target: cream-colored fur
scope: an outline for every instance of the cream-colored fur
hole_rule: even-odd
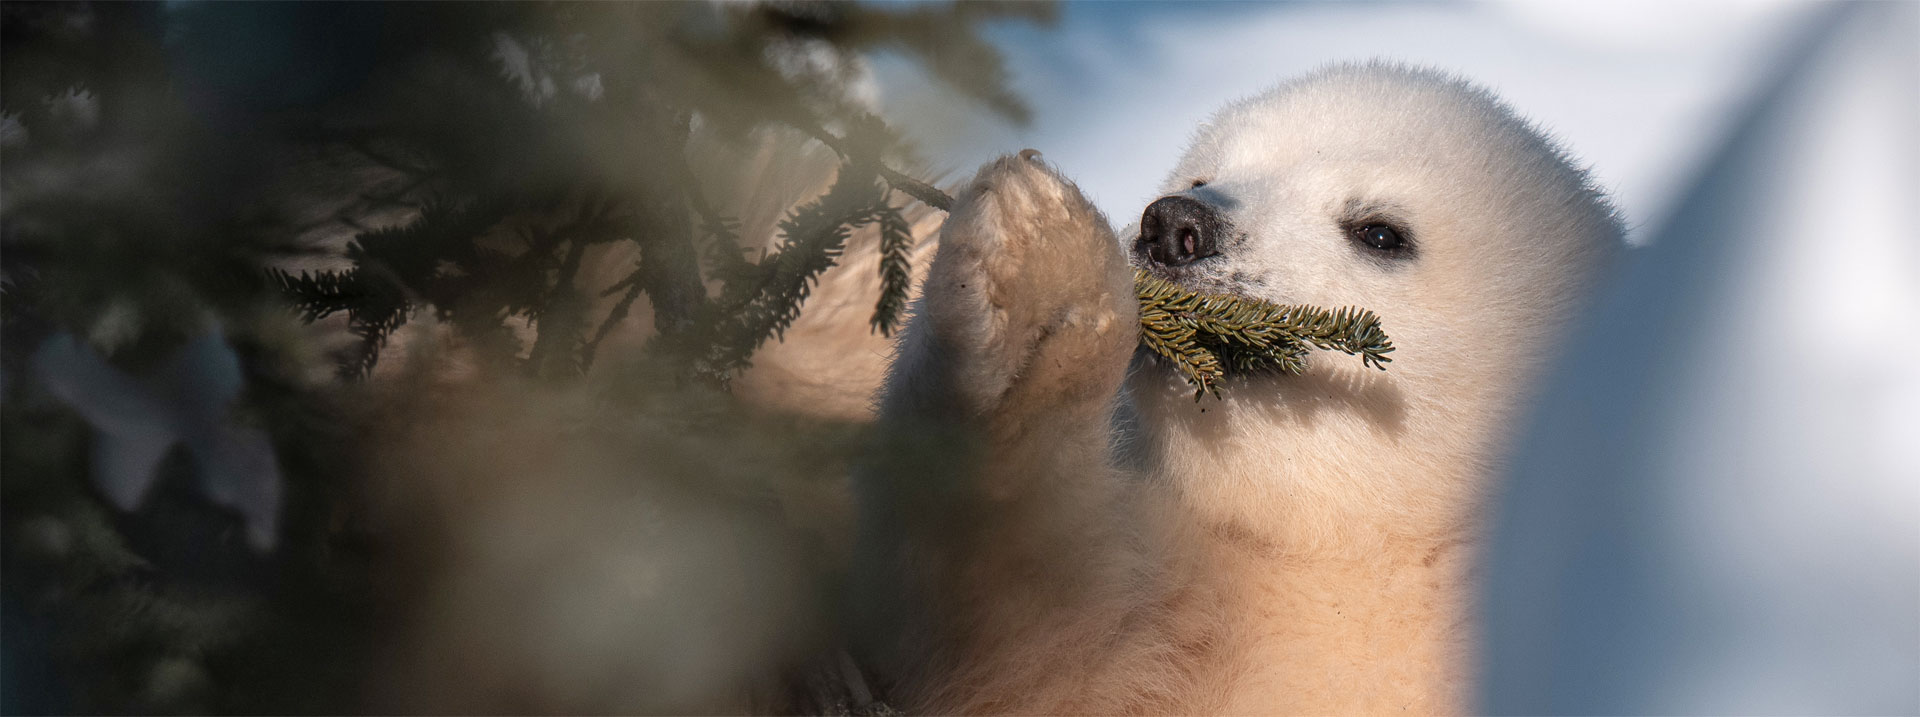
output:
[[[1378,64],[1329,68],[1226,108],[1204,125],[1162,191],[1193,197],[1219,210],[1235,227],[1216,257],[1162,273],[1191,287],[1290,302],[1376,310],[1398,348],[1386,373],[1343,356],[1315,356],[1307,375],[1239,377],[1225,384],[1225,400],[1200,400],[1166,368],[1135,356],[1136,316],[1128,262],[1131,231],[1118,237],[1071,183],[1035,157],[1006,157],[985,166],[959,197],[880,402],[884,450],[856,480],[862,523],[855,564],[860,656],[894,706],[917,712],[1112,713],[1459,713],[1470,690],[1468,609],[1477,525],[1491,470],[1535,372],[1621,231],[1609,204],[1557,148],[1486,92],[1440,73]],[[1408,229],[1417,251],[1386,259],[1353,242],[1340,222],[1365,213],[1391,215]]]

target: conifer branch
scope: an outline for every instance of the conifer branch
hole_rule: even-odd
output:
[[[739,280],[753,271],[754,265],[742,256],[747,249],[740,244],[740,220],[722,215],[712,207],[703,194],[697,180],[690,169],[683,169],[682,175],[688,204],[700,220],[699,230],[706,238],[705,255],[712,277],[725,283]]]
[[[880,188],[873,171],[850,163],[842,165],[836,181],[825,195],[795,208],[779,225],[782,243],[741,278],[722,287],[720,300],[713,302],[712,332],[704,358],[695,364],[695,372],[724,385],[733,374],[750,366],[749,356],[768,339],[780,339],[795,320],[819,276],[836,263],[853,229],[874,220],[874,207],[881,202]]]
[[[555,376],[581,369],[585,357],[574,352],[584,321],[585,305],[574,285],[587,246],[591,243],[589,238],[576,231],[567,236],[568,250],[558,269],[557,276],[546,297],[531,314],[537,330],[535,342],[528,355],[528,370],[534,376]]]
[[[892,188],[899,190],[936,209],[950,212],[953,201],[952,197],[936,187],[890,168],[881,163],[875,162],[879,176]],[[810,118],[804,117],[790,117],[785,119],[786,123],[809,134],[840,156],[844,160],[851,162],[857,159],[864,159],[849,142],[850,138],[842,138],[828,131]]]
[[[883,203],[876,209],[877,221],[880,233],[879,250],[879,274],[881,278],[881,290],[870,322],[872,329],[884,336],[890,336],[898,326],[900,317],[908,300],[911,281],[911,251],[913,240],[910,227],[898,209]]]
[[[591,339],[584,344],[581,350],[581,369],[583,373],[590,370],[601,342],[629,315],[631,307],[642,293],[642,286],[635,277],[623,281],[625,292],[613,306]],[[623,285],[615,285],[601,295],[607,296],[619,291]]]
[[[943,211],[951,211],[952,200],[951,196],[933,186],[886,167],[882,166],[880,170],[881,175],[893,189],[897,189],[934,208]]]
[[[1194,292],[1136,269],[1135,284],[1140,306],[1141,343],[1166,360],[1196,388],[1196,399],[1209,392],[1219,397],[1218,383],[1230,372],[1274,371],[1303,374],[1309,349],[1331,350],[1357,355],[1364,365],[1384,370],[1394,348],[1375,314],[1358,306],[1330,310],[1306,305],[1278,305],[1250,298]]]
[[[639,216],[630,235],[636,239],[641,249],[641,284],[652,305],[656,331],[671,342],[693,330],[700,317],[708,311],[711,302],[701,271],[694,227],[687,210],[697,194],[697,182],[685,160],[686,146],[690,136],[691,113],[683,111],[667,113],[659,121],[676,161],[671,164],[680,181],[656,194],[651,202],[644,198],[638,203]]]
[[[278,268],[268,267],[265,271],[268,278],[286,299],[292,303],[303,321],[310,322],[326,317],[363,299],[357,293],[359,289],[356,272],[323,270],[310,273],[304,270],[296,276]]]

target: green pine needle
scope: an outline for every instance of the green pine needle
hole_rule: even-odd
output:
[[[1331,310],[1302,305],[1278,305],[1250,298],[1194,292],[1136,269],[1135,284],[1140,306],[1141,343],[1156,353],[1196,387],[1196,398],[1209,393],[1219,397],[1219,383],[1227,374],[1276,370],[1293,374],[1304,373],[1307,353],[1313,349],[1338,351],[1359,356],[1363,364],[1384,370],[1394,348],[1374,313],[1354,306]]]
[[[898,327],[905,309],[911,287],[911,253],[913,242],[911,228],[899,210],[883,203],[876,208],[874,215],[880,230],[880,255],[879,272],[882,282],[881,290],[870,323],[872,329],[884,336],[890,336]]]

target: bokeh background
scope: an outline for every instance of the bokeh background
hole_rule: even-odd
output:
[[[1008,147],[1034,147],[1071,172],[1116,225],[1134,222],[1182,150],[1190,132],[1221,105],[1331,62],[1385,59],[1443,68],[1486,86],[1561,140],[1593,168],[1641,236],[1667,213],[1784,58],[1822,6],[1794,2],[1653,3],[1430,2],[1426,3],[1095,2],[1066,4],[1055,28],[1008,24],[989,34],[1007,54],[1015,88],[1035,105],[1030,125],[1004,123],[915,76],[901,63],[876,62],[879,100],[905,127],[951,129],[915,132],[913,138],[943,167],[970,168]]]

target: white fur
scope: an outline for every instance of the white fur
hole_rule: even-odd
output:
[[[1358,305],[1377,311],[1398,349],[1384,374],[1339,355],[1315,357],[1306,376],[1253,376],[1228,381],[1224,400],[1200,400],[1164,366],[1131,357],[1136,338],[1127,246],[1069,182],[1041,163],[1011,156],[986,166],[958,200],[884,395],[881,418],[890,448],[858,480],[863,526],[856,566],[864,657],[897,707],[940,712],[1252,712],[1461,711],[1468,684],[1466,610],[1476,526],[1490,470],[1533,375],[1621,233],[1614,211],[1561,151],[1485,91],[1436,72],[1376,64],[1332,67],[1227,107],[1204,125],[1162,191],[1205,201],[1232,222],[1220,256],[1165,274],[1194,288],[1326,306]],[[1410,229],[1413,256],[1385,260],[1353,242],[1341,224],[1357,215],[1389,214]]]

